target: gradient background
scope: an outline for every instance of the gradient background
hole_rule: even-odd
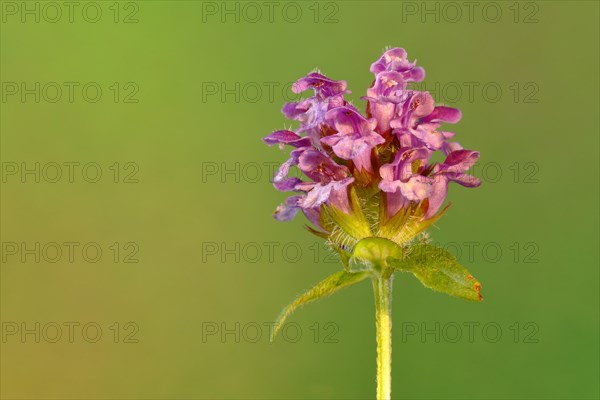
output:
[[[104,174],[98,183],[86,183],[79,168],[71,184],[65,176],[57,183],[9,174],[2,182],[2,243],[95,242],[104,252],[98,263],[86,262],[78,251],[72,264],[65,255],[55,263],[7,254],[5,246],[1,271],[1,316],[4,336],[1,345],[1,394],[3,398],[122,399],[372,398],[375,388],[375,326],[371,288],[367,281],[297,312],[291,320],[303,329],[297,343],[281,338],[269,345],[267,325],[295,295],[339,268],[302,227],[302,217],[284,225],[269,215],[285,196],[271,188],[267,163],[284,161],[286,154],[263,145],[259,138],[288,124],[278,110],[294,96],[281,88],[317,66],[334,79],[346,79],[356,105],[373,78],[368,69],[386,45],[404,47],[427,71],[426,85],[440,84],[449,91],[434,94],[438,101],[463,109],[463,120],[453,129],[464,146],[482,151],[481,163],[494,168],[474,171],[485,183],[477,190],[451,187],[452,208],[431,232],[434,241],[448,245],[483,284],[484,303],[474,304],[426,290],[411,276],[396,277],[394,299],[393,396],[408,399],[590,399],[599,397],[598,152],[599,7],[597,2],[551,1],[517,3],[516,23],[514,2],[495,2],[503,16],[494,24],[481,17],[485,2],[478,3],[472,23],[465,12],[454,24],[455,11],[438,2],[439,15],[407,15],[408,2],[378,1],[321,2],[316,24],[314,2],[298,3],[303,15],[296,24],[285,20],[281,12],[286,3],[278,2],[272,23],[266,12],[253,24],[254,10],[229,1],[227,8],[239,7],[241,17],[204,14],[202,1],[120,2],[119,23],[114,22],[114,2],[96,2],[103,15],[98,23],[85,22],[78,7],[71,23],[66,14],[56,23],[11,14],[4,1],[1,31],[1,79],[3,83],[96,82],[104,89],[101,101],[87,103],[76,89],[72,104],[65,93],[57,103],[8,95],[1,104],[1,156],[3,165],[62,162],[99,163]],[[111,164],[131,162],[138,166],[137,183],[113,183]],[[41,327],[76,321],[73,344],[64,325],[61,340],[50,344]],[[115,262],[110,247],[113,242],[138,244],[137,263],[124,263],[125,249]],[[40,322],[40,343],[33,336],[7,335],[7,328],[24,323],[31,329]],[[102,327],[101,339],[92,344],[82,337],[81,327],[91,321]],[[234,334],[203,336],[212,323],[232,329],[239,323],[239,343]],[[233,88],[239,83],[238,97],[205,92],[214,83]],[[127,81],[138,86],[137,103],[123,103]],[[136,343],[123,343],[128,321],[137,325]],[[491,81],[503,91],[496,102],[493,87],[485,97],[482,87]],[[497,343],[493,327],[484,335],[482,326],[491,323],[503,329]],[[422,326],[433,331],[439,322],[440,343],[432,333],[421,338]],[[478,323],[471,344],[465,323]],[[462,337],[454,344],[453,322],[462,327]],[[110,87],[116,81],[122,89],[117,103]],[[419,333],[403,338],[407,325],[419,328]],[[412,2],[418,12],[437,3]],[[254,343],[254,324],[262,325],[262,336]],[[465,81],[479,85],[470,99]],[[117,344],[110,327],[117,321],[120,325]],[[468,242],[478,243],[472,258],[468,256]],[[277,84],[270,99],[264,82]],[[459,99],[451,89],[454,82],[463,89]],[[213,242],[219,249],[214,256],[205,250]],[[122,23],[132,11],[138,23]],[[237,257],[221,250],[237,246]],[[332,11],[337,22],[322,23]],[[275,243],[274,256],[269,258],[268,243]],[[264,90],[259,96],[252,90],[257,84]],[[223,168],[238,170],[221,177]],[[219,173],[206,174],[216,164]]]

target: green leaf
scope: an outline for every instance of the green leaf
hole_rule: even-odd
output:
[[[406,257],[402,259],[393,260],[393,266],[400,270],[413,273],[421,282],[425,286],[433,290],[469,300],[476,301],[483,300],[480,293],[481,285],[469,272],[466,268],[459,264],[454,256],[446,250],[429,244],[422,243],[412,247]]]
[[[275,322],[275,327],[272,332],[270,340],[272,342],[288,316],[294,311],[301,306],[308,303],[330,295],[346,287],[359,282],[370,276],[369,272],[352,273],[344,271],[340,271],[331,275],[298,297],[290,304],[282,310]]]

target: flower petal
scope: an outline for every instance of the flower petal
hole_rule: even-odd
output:
[[[444,162],[441,167],[444,171],[451,172],[461,173],[466,171],[474,165],[477,161],[479,157],[479,152],[470,150],[456,150],[449,154]]]
[[[432,191],[429,197],[429,203],[428,210],[424,216],[424,220],[430,218],[434,216],[440,208],[444,201],[447,195],[448,187],[448,180],[445,175],[435,176],[432,187]]]
[[[271,146],[275,144],[279,144],[283,149],[283,145],[288,144],[295,147],[302,147],[310,145],[310,140],[305,137],[301,137],[294,132],[287,130],[280,130],[274,132],[267,136],[262,139],[267,145]]]
[[[430,114],[423,118],[423,122],[440,122],[455,123],[459,122],[462,116],[461,111],[455,108],[448,107],[444,106],[436,106]]]
[[[286,199],[285,202],[277,207],[273,215],[276,220],[281,221],[288,221],[292,219],[297,213],[299,209],[298,202],[301,198],[301,196],[291,196]]]
[[[433,180],[427,177],[419,175],[414,175],[405,182],[400,181],[399,187],[404,197],[412,201],[419,201],[424,199],[428,197],[432,192],[432,186]]]
[[[402,73],[405,81],[410,82],[419,82],[423,80],[425,76],[425,71],[420,67],[415,67],[415,62],[409,62],[407,58],[407,54],[405,50],[401,48],[394,48],[385,52],[376,62],[371,65],[370,71],[375,74],[376,74],[386,71],[393,71]]]
[[[311,88],[314,90],[316,97],[323,98],[344,92],[347,86],[346,81],[335,81],[319,73],[313,72],[295,82],[292,86],[292,91],[295,93],[301,93]]]

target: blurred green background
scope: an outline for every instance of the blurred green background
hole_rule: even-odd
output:
[[[66,2],[1,2],[1,157],[2,161],[1,398],[120,399],[251,399],[373,398],[375,387],[374,305],[367,281],[295,313],[284,337],[269,345],[267,325],[295,295],[340,267],[303,227],[302,217],[286,224],[271,219],[272,210],[286,197],[268,184],[273,163],[285,160],[285,153],[263,145],[259,138],[288,124],[278,110],[284,102],[295,99],[288,84],[316,67],[333,78],[347,80],[355,105],[371,82],[370,65],[387,45],[402,47],[427,70],[425,85],[439,102],[462,108],[463,120],[452,129],[463,146],[481,151],[481,162],[474,173],[484,181],[479,189],[450,188],[451,209],[430,233],[434,241],[451,249],[482,283],[485,300],[477,305],[429,291],[409,275],[396,277],[394,299],[393,397],[411,399],[590,399],[599,397],[598,154],[599,6],[595,1],[476,2],[471,11],[461,2],[342,1],[338,2],[202,2],[198,1],[80,2],[70,10]]]

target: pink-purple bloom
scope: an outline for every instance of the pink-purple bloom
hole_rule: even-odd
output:
[[[276,131],[263,139],[266,144],[291,147],[290,158],[279,168],[272,181],[278,191],[297,192],[278,207],[274,215],[279,221],[291,220],[300,209],[315,226],[326,231],[321,222],[325,205],[350,216],[360,211],[354,209],[376,197],[383,200],[378,203],[385,210],[382,218],[389,220],[402,210],[413,210],[420,206],[423,212],[417,216],[422,220],[434,218],[446,199],[449,182],[455,182],[468,188],[480,185],[479,180],[466,173],[478,161],[479,152],[463,149],[461,145],[451,140],[455,134],[441,129],[443,123],[458,123],[462,115],[458,109],[436,104],[430,93],[414,90],[410,83],[423,81],[425,70],[408,60],[405,49],[395,48],[386,52],[369,68],[376,78],[362,99],[367,101],[365,116],[345,99],[347,82],[334,80],[314,71],[291,86],[294,93],[301,93],[312,88],[314,95],[301,101],[285,104],[282,111],[286,117],[299,122],[298,129]],[[432,156],[439,151],[446,159],[440,163],[431,162]],[[305,177],[290,176],[291,168],[296,168]],[[358,203],[352,201],[350,190],[357,194]]]
[[[377,125],[377,121],[374,117],[368,120],[352,107],[338,107],[328,111],[326,115],[326,122],[334,129],[336,133],[322,138],[321,142],[330,146],[336,156],[344,160],[352,160],[356,169],[361,170],[372,171],[370,158],[372,149],[377,146],[385,142],[385,139],[373,130]]]

